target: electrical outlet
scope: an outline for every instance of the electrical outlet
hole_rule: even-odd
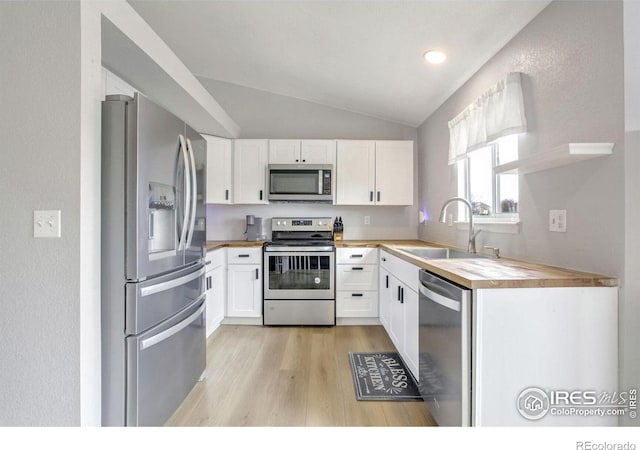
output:
[[[39,238],[43,237],[46,238],[57,238],[61,237],[61,210],[39,210],[34,212],[34,237]]]
[[[370,225],[370,216],[364,216],[364,225]]]
[[[549,231],[554,232],[566,232],[567,220],[567,215],[566,210],[549,210]]]

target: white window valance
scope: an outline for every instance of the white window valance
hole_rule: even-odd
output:
[[[521,72],[511,72],[503,79],[483,93],[480,97],[454,118],[448,122],[450,136],[449,153],[449,165],[465,157],[467,153],[487,145],[486,144],[506,135],[521,133],[526,131],[526,122],[521,82]]]

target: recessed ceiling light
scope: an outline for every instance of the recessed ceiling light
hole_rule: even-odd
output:
[[[443,63],[446,59],[446,55],[443,51],[437,50],[428,50],[424,55],[425,60],[430,63],[435,64],[439,64]]]

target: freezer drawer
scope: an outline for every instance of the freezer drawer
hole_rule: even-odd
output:
[[[205,370],[205,304],[203,296],[198,302],[168,321],[138,336],[131,336],[126,339],[127,353],[127,401],[126,422],[127,426],[159,426],[164,424],[186,397]]]
[[[138,334],[158,324],[182,310],[205,293],[205,267],[202,263],[194,266],[143,282],[126,284],[126,313],[125,334],[130,335]]]

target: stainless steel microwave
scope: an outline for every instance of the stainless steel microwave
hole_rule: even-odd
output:
[[[293,202],[297,201],[306,202],[315,202],[332,203],[333,199],[332,186],[332,177],[333,165],[289,164],[268,165],[269,192],[268,197],[269,201],[279,202]]]

